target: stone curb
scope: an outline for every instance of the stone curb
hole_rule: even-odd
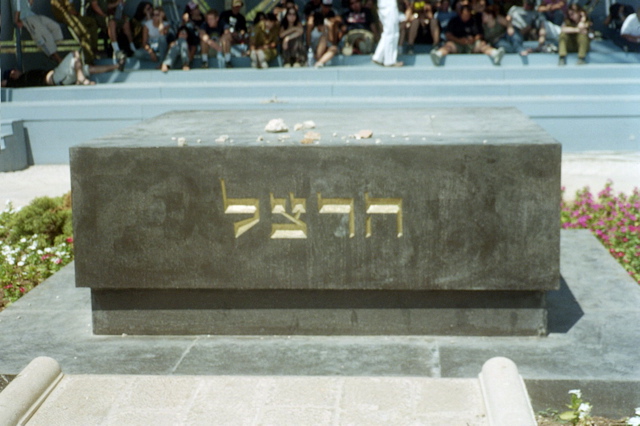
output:
[[[0,426],[12,426],[25,424],[54,388],[63,377],[60,366],[54,359],[47,357],[38,357],[31,361],[0,394]]]
[[[519,374],[515,363],[508,358],[500,357],[494,357],[485,363],[479,376],[480,385],[485,403],[487,417],[491,426],[509,426],[513,425],[526,426],[536,426],[535,417],[523,379]]]

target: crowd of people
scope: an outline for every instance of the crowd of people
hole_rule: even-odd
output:
[[[55,44],[63,38],[61,28],[53,19],[32,12],[31,0],[12,0],[14,22],[18,29],[26,28],[38,46],[56,63],[80,62],[79,70],[93,64],[98,56],[98,35],[101,30],[108,42],[105,51],[121,69],[127,57],[152,62],[164,72],[174,69],[190,70],[195,55],[200,51],[202,67],[208,67],[210,58],[214,57],[227,67],[232,67],[231,56],[249,56],[253,68],[267,68],[279,55],[284,67],[325,66],[335,55],[372,54],[372,62],[384,66],[403,66],[397,59],[399,53],[414,54],[415,43],[433,45],[430,56],[435,66],[442,66],[445,55],[466,53],[486,54],[495,65],[499,65],[505,53],[516,53],[525,56],[533,52],[558,52],[559,65],[565,65],[568,52],[577,52],[578,64],[585,64],[593,31],[588,10],[567,0],[454,0],[396,0],[309,0],[301,9],[294,0],[282,0],[268,13],[258,12],[250,23],[242,13],[243,0],[232,0],[231,9],[220,12],[214,9],[202,10],[198,3],[189,1],[175,23],[169,20],[163,8],[141,0],[132,17],[125,14],[125,0],[89,0],[86,14],[77,13],[72,0],[51,0],[53,16],[73,32],[79,41],[82,57],[61,58]],[[612,5],[604,22],[604,35],[626,51],[640,52],[640,7],[636,12],[628,5],[617,3]],[[524,48],[523,41],[537,41],[535,48]],[[333,2],[342,1],[339,8]]]

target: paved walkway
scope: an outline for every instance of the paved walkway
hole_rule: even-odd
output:
[[[307,376],[195,376],[63,375],[56,360],[39,356],[30,363],[0,396],[0,425],[20,424],[37,425],[167,425],[187,424],[280,425],[397,425],[401,424],[463,426],[485,425],[500,426],[535,426],[534,414],[523,382],[514,363],[506,358],[493,358],[485,363],[478,378],[450,379],[419,377],[329,377]]]
[[[594,192],[603,189],[606,182],[611,179],[615,190],[629,194],[633,191],[633,187],[640,187],[640,152],[606,152],[569,153],[563,155],[562,164],[562,184],[566,189],[566,198],[570,198],[578,190],[588,185]],[[54,197],[62,195],[69,191],[71,186],[69,169],[69,165],[41,165],[30,167],[23,171],[0,173],[0,203],[4,203],[10,199],[15,207],[27,205],[33,198],[44,196]]]

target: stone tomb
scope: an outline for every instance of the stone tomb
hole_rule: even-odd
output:
[[[375,111],[193,111],[169,113],[70,149],[77,286],[91,288],[94,334],[403,334],[502,335],[542,335],[546,333],[545,292],[559,288],[559,225],[561,146],[544,131],[515,108]],[[320,139],[308,144],[307,130],[293,131],[294,124],[314,120]],[[287,133],[266,133],[264,127],[272,118],[282,118],[289,128]],[[374,132],[370,139],[352,138],[363,128]]]

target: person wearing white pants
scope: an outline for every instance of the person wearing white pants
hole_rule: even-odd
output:
[[[14,24],[20,29],[24,26],[29,32],[32,38],[36,43],[46,54],[60,64],[62,59],[57,52],[57,42],[63,39],[62,31],[58,23],[45,16],[35,14],[30,7],[30,2],[27,0],[15,0],[13,5],[14,9]]]
[[[395,67],[402,66],[403,63],[397,61],[399,36],[399,26],[400,16],[396,0],[380,0],[378,4],[378,10],[380,22],[382,23],[383,29],[380,40],[375,51],[372,59],[374,63],[389,67]]]

